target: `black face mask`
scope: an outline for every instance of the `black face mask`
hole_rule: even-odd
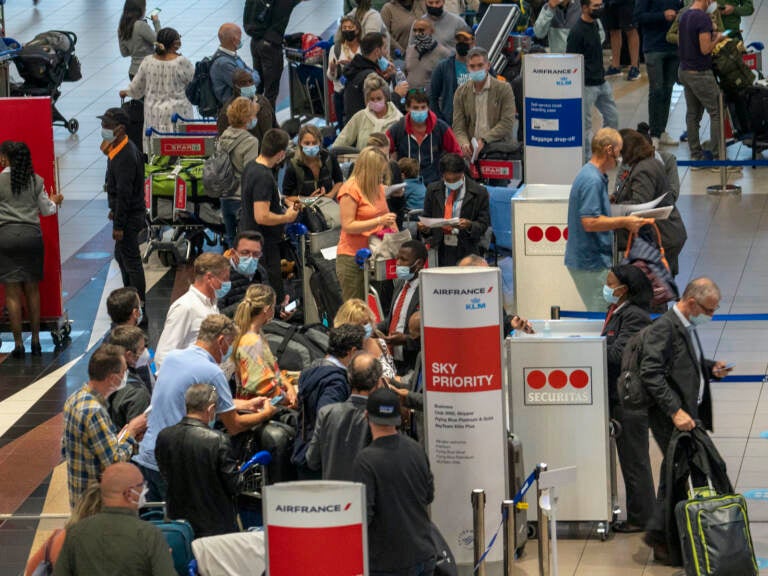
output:
[[[603,16],[604,12],[604,8],[601,8],[593,10],[590,13],[591,18],[595,19],[593,20],[598,20]]]
[[[466,43],[457,43],[455,48],[456,50],[457,55],[463,57],[467,55],[469,50],[470,50],[470,45]]]
[[[348,42],[353,40],[356,38],[357,34],[356,30],[342,30],[341,35],[343,40]]]
[[[438,17],[442,16],[442,15],[444,11],[443,7],[435,7],[427,6],[426,9],[427,13],[431,16]]]

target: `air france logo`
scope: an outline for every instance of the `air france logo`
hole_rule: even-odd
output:
[[[433,290],[433,295],[440,296],[473,296],[486,294],[490,294],[493,289],[492,285],[488,288],[482,287],[457,289],[449,288],[437,288]]]
[[[556,85],[559,86],[570,86],[572,85],[572,81],[568,78],[564,76],[562,77],[556,81]]]
[[[349,502],[344,505],[340,504],[314,505],[277,505],[274,511],[279,512],[295,514],[313,514],[336,513],[350,510],[352,502]]]

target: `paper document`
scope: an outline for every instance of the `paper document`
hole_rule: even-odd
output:
[[[476,138],[474,136],[471,141],[471,145],[473,150],[473,153],[471,159],[470,164],[475,164],[477,160],[479,152],[478,148],[479,144]]]
[[[406,186],[406,182],[402,182],[404,183],[395,184],[385,187],[385,194],[386,198],[390,198],[394,192],[396,192],[400,190],[404,190]]]
[[[625,216],[652,209],[657,207],[660,202],[666,197],[666,193],[661,196],[649,202],[640,204],[611,204],[611,216]]]
[[[327,260],[335,260],[337,255],[337,246],[334,246],[326,248],[320,250],[323,257]]]
[[[629,215],[645,218],[653,218],[657,220],[661,220],[668,219],[674,206],[667,206],[665,207],[655,208],[633,212]]]
[[[449,219],[441,218],[431,218],[420,216],[419,219],[420,223],[430,228],[436,228],[446,226],[450,226],[455,225],[459,223],[459,218],[453,218]]]

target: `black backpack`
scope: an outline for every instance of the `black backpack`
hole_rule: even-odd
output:
[[[757,85],[747,88],[744,95],[750,123],[749,130],[755,137],[765,138],[768,134],[768,87]]]
[[[617,384],[619,399],[625,409],[640,410],[648,408],[652,402],[640,377],[640,364],[642,357],[644,339],[647,327],[630,337],[625,346],[622,354],[621,369]]]
[[[257,24],[264,24],[269,20],[272,10],[274,4],[273,0],[246,0],[244,10],[243,22],[246,33],[250,35],[252,32],[252,25]]]
[[[312,325],[300,326],[277,320],[274,320],[264,326],[263,333],[274,355],[281,370],[300,371],[310,366],[312,362],[325,356],[328,348],[328,333],[322,325]]]
[[[193,77],[185,89],[186,96],[190,103],[197,107],[201,116],[206,117],[213,117],[217,116],[221,104],[216,97],[214,92],[210,74],[211,67],[215,61],[222,54],[216,54],[211,57],[206,57],[196,63]]]
[[[320,256],[307,255],[307,263],[313,272],[310,278],[310,287],[320,318],[331,324],[343,302],[341,288],[339,283],[334,261],[327,260]]]

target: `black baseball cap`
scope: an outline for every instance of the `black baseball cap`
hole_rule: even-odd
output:
[[[97,117],[98,119],[107,121],[109,123],[115,125],[122,125],[127,127],[130,123],[129,115],[122,109],[117,107],[107,109],[104,114]]]
[[[386,426],[398,426],[401,424],[400,405],[400,398],[398,394],[388,388],[384,387],[375,390],[369,395],[366,406],[369,420],[375,424]]]

